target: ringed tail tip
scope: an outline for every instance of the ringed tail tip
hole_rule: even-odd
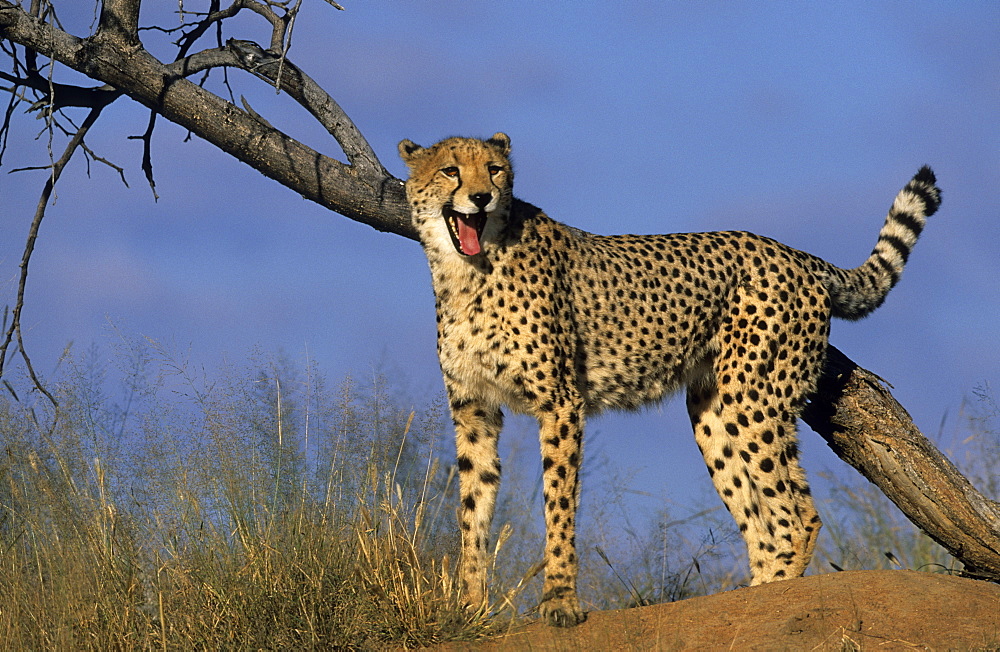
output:
[[[924,217],[928,217],[934,214],[940,206],[941,200],[941,190],[936,186],[937,180],[935,174],[929,165],[924,165],[918,171],[907,186],[907,189],[918,195],[925,205]]]

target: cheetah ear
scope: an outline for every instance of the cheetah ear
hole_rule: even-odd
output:
[[[404,139],[399,143],[398,148],[399,153],[404,162],[408,165],[410,165],[418,158],[420,153],[424,151],[424,148],[408,139]]]
[[[496,132],[487,142],[499,148],[505,156],[510,154],[510,140],[509,136],[502,132]]]

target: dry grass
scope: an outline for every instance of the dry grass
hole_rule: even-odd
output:
[[[124,341],[111,358],[120,369],[114,375],[98,363],[99,351],[65,360],[59,377],[48,382],[61,403],[57,412],[12,379],[0,401],[0,638],[8,649],[377,649],[420,646],[447,640],[471,640],[506,628],[536,604],[540,582],[532,579],[541,551],[536,444],[530,443],[507,468],[494,561],[493,604],[486,614],[471,614],[461,609],[453,576],[458,542],[455,528],[456,482],[448,420],[441,400],[403,409],[379,375],[362,387],[349,379],[331,388],[308,362],[303,370],[279,357],[254,356],[245,365],[224,369],[217,380],[195,372],[154,343]],[[592,458],[589,471],[605,479],[589,488],[582,527],[582,596],[589,609],[614,608],[672,600],[731,588],[745,576],[734,528],[714,502],[686,523],[659,512],[640,523],[620,495],[623,482]],[[840,482],[830,540],[824,558],[850,568],[879,567],[887,550],[906,567],[936,569],[954,564],[905,528],[872,490]],[[975,456],[986,479],[994,478],[998,457]],[[996,432],[983,427],[984,436],[995,446]],[[622,515],[638,527],[621,529]]]
[[[319,378],[298,376],[275,366],[206,388],[186,376],[183,365],[165,364],[172,372],[152,379],[155,387],[132,387],[129,415],[111,410],[80,363],[70,361],[70,381],[59,385],[59,414],[8,397],[0,406],[0,635],[10,649],[377,649],[387,645],[412,646],[481,636],[502,621],[464,612],[458,605],[448,564],[449,517],[453,479],[439,467],[430,444],[440,421],[435,407],[409,414],[389,406],[381,389],[363,396],[348,382],[337,390],[330,406],[318,399]],[[151,400],[166,391],[187,396],[168,406]]]

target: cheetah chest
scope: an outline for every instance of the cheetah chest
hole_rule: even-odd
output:
[[[460,389],[463,394],[476,397],[493,405],[506,405],[515,411],[522,412],[529,410],[525,394],[524,368],[530,365],[522,364],[525,345],[530,349],[530,343],[523,342],[518,327],[511,322],[510,314],[495,302],[482,295],[465,295],[445,300],[438,299],[438,355],[443,374],[453,389]]]

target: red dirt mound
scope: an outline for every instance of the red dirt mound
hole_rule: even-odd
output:
[[[501,638],[475,643],[448,644],[440,648],[447,650],[884,650],[917,649],[1000,650],[1000,585],[943,575],[908,571],[858,571],[823,574],[650,607],[590,613],[586,622],[574,629],[562,630],[535,623],[518,628]]]

